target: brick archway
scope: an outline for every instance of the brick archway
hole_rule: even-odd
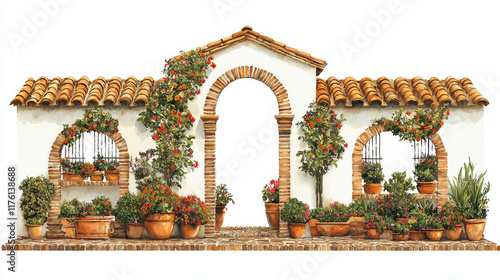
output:
[[[201,116],[204,125],[205,139],[205,155],[204,166],[205,188],[205,202],[210,207],[212,214],[212,219],[205,227],[205,237],[215,237],[215,200],[216,178],[215,160],[216,134],[216,124],[219,117],[215,112],[217,101],[223,89],[233,81],[244,78],[251,78],[262,82],[268,86],[273,92],[277,98],[279,110],[279,115],[274,116],[278,122],[279,138],[279,168],[280,190],[280,211],[286,201],[290,200],[290,141],[291,125],[294,117],[291,113],[291,108],[286,89],[276,77],[268,71],[251,66],[241,66],[228,71],[221,75],[212,85],[208,93],[204,106],[204,115]],[[280,220],[279,236],[288,236],[287,223]]]
[[[355,200],[363,196],[371,196],[363,193],[361,172],[362,160],[362,152],[365,145],[372,137],[385,131],[383,126],[378,125],[367,128],[356,141],[352,157],[352,199]],[[436,155],[438,159],[438,184],[437,191],[433,194],[427,195],[419,194],[419,198],[437,199],[438,209],[440,209],[445,202],[449,199],[447,187],[448,187],[447,174],[447,153],[441,138],[438,134],[435,134],[429,138],[434,145],[436,151]]]
[[[64,237],[64,233],[61,229],[60,221],[57,218],[60,212],[61,194],[61,186],[71,185],[73,183],[67,182],[62,182],[61,177],[60,160],[65,138],[60,132],[53,144],[49,155],[48,172],[49,180],[55,185],[56,191],[55,197],[51,201],[49,213],[49,221],[47,225],[47,238],[59,238]],[[121,133],[118,132],[113,134],[107,133],[105,134],[109,137],[116,143],[119,154],[119,165],[118,169],[120,174],[119,180],[117,184],[119,187],[119,195],[120,197],[129,191],[129,165],[130,161],[127,144]],[[108,182],[84,182],[85,185],[95,185],[104,184]]]

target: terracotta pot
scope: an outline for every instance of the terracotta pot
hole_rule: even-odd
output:
[[[182,237],[182,238],[187,239],[193,239],[197,237],[199,233],[201,226],[199,225],[194,226],[187,224],[180,224],[179,226],[179,230]]]
[[[144,224],[145,223],[126,223],[126,237],[130,239],[137,239],[141,238],[142,235],[145,227]]]
[[[443,231],[445,231],[441,228],[442,229],[427,229],[426,231],[426,235],[429,240],[434,241],[440,241],[442,237]]]
[[[457,225],[455,230],[447,229],[445,230],[445,234],[447,239],[452,241],[457,240],[460,238],[462,230],[462,225]]]
[[[93,181],[102,181],[103,179],[103,173],[100,171],[94,171],[93,175],[90,176],[90,180]]]
[[[382,185],[380,184],[364,184],[364,189],[365,193],[370,194],[380,194],[382,190]]]
[[[422,240],[426,239],[426,232],[424,231],[409,231],[409,238],[412,240]]]
[[[84,217],[75,217],[75,223],[76,239],[109,239],[110,235],[115,230],[111,227],[111,223],[115,216],[88,216]]]
[[[113,171],[105,171],[105,177],[107,181],[118,181],[119,179],[119,170],[115,170]]]
[[[42,239],[42,237],[43,225],[32,225],[26,224],[27,229],[29,237],[33,239]]]
[[[74,226],[74,223],[73,222],[69,222],[68,219],[69,218],[61,218],[60,221],[61,219],[62,227],[64,228],[70,226]]]
[[[380,234],[380,239],[386,239],[391,240],[393,239],[393,235],[392,230],[383,230]]]
[[[311,234],[312,237],[316,237],[320,235],[317,229],[317,225],[318,221],[317,219],[310,219],[308,222]]]
[[[315,225],[319,233],[324,236],[342,236],[348,233],[349,231],[349,227],[350,227],[348,222],[319,222]]]
[[[215,228],[216,230],[220,230],[223,223],[224,217],[226,210],[227,210],[225,206],[216,206],[216,213]]]
[[[437,182],[417,182],[417,187],[420,194],[433,194],[435,191],[437,184]]]
[[[350,225],[348,234],[352,236],[358,236],[363,235],[366,233],[366,229],[365,227],[366,221],[364,217],[350,217],[348,222],[349,222]]]
[[[79,174],[75,174],[70,172],[63,172],[63,180],[66,181],[83,181],[84,179],[84,177]]]
[[[74,239],[76,236],[75,226],[73,225],[68,226],[64,227],[66,233],[66,237],[72,239]]]
[[[368,237],[368,238],[373,239],[379,239],[380,237],[380,232],[377,232],[375,227],[371,227],[369,228],[368,228],[366,233]]]
[[[306,224],[304,223],[288,223],[288,229],[291,237],[294,238],[302,238],[305,233],[306,228]]]
[[[407,225],[410,218],[396,218],[396,221],[400,223],[400,224],[404,224]]]
[[[399,241],[407,241],[409,238],[409,233],[401,234],[394,234],[393,232],[393,236],[392,234],[394,240]]]
[[[481,239],[485,228],[486,220],[487,219],[465,219],[461,222],[463,222],[468,239],[473,241],[477,241]]]
[[[174,228],[175,217],[175,213],[164,214],[158,213],[150,214],[146,215],[144,224],[148,235],[153,239],[166,239],[170,238]]]
[[[267,221],[269,226],[274,230],[280,229],[279,228],[279,203],[266,203],[265,206]]]

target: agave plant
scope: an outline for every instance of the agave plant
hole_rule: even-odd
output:
[[[423,213],[429,215],[435,215],[437,212],[437,210],[433,202],[429,199],[421,198],[423,199],[417,199],[416,209],[420,211],[420,210],[422,211],[418,213]]]

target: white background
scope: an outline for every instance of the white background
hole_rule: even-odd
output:
[[[159,79],[165,59],[176,55],[179,50],[188,50],[227,36],[250,24],[256,31],[329,62],[321,77],[388,77],[469,77],[492,105],[485,108],[485,143],[470,143],[470,145],[484,145],[487,178],[492,184],[489,221],[500,220],[500,180],[496,177],[498,153],[497,137],[500,81],[498,29],[500,22],[498,15],[499,5],[492,1],[369,1],[265,1],[231,0],[167,1],[2,1],[0,9],[1,31],[0,86],[1,152],[0,181],[2,186],[0,204],[1,221],[5,221],[6,207],[6,165],[16,164],[16,109],[8,104],[29,77],[80,76],[87,75],[92,79],[101,75],[107,78],[134,76],[140,78],[149,75]],[[61,278],[69,275],[75,279],[143,279],[147,276],[160,275],[166,277],[177,275],[250,278],[258,275],[278,279],[314,279],[322,275],[386,278],[397,275],[409,279],[465,279],[478,273],[487,278],[497,277],[494,266],[500,259],[498,253],[459,252],[413,253],[351,252],[314,253],[272,252],[153,252],[131,253],[99,252],[72,253],[49,252],[45,253],[19,252],[18,257],[18,273],[14,275],[6,270],[3,252],[0,257],[0,279],[19,279],[39,275]],[[487,224],[487,239],[500,243],[500,228],[497,221]],[[343,49],[347,44],[356,49],[356,53],[349,55]],[[6,227],[0,226],[0,240],[6,240]],[[295,267],[304,270],[305,274],[294,272]],[[422,259],[429,267],[424,269],[421,263]],[[92,269],[83,269],[82,265],[88,265]]]

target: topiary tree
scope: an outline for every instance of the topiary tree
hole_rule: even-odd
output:
[[[303,117],[302,121],[296,123],[304,134],[298,137],[306,144],[307,148],[296,153],[300,157],[302,164],[300,169],[305,172],[314,177],[316,181],[316,207],[322,207],[323,177],[328,171],[332,165],[337,166],[337,161],[342,158],[342,154],[347,146],[343,138],[340,134],[340,130],[342,127],[342,122],[346,120],[342,114],[339,118],[331,108],[325,104],[317,104],[313,102],[309,105],[309,109]]]
[[[20,207],[23,212],[23,216],[27,224],[32,225],[43,225],[48,219],[48,214],[50,207],[50,203],[55,195],[55,186],[49,179],[43,176],[39,176],[35,177],[29,177],[23,180],[18,188],[22,191],[20,202]]]

